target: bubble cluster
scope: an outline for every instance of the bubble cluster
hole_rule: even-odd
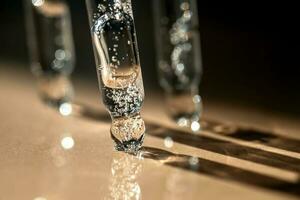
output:
[[[174,74],[177,78],[180,84],[184,84],[185,85],[189,83],[190,81],[189,74],[187,74],[187,58],[190,58],[192,50],[191,36],[190,31],[192,12],[190,11],[190,7],[188,2],[183,2],[180,6],[180,7],[182,11],[182,16],[176,20],[176,21],[172,26],[171,30],[169,31],[171,44],[174,46],[173,50],[171,54],[171,66],[174,72]]]
[[[141,90],[138,86],[134,84],[130,84],[128,87],[120,89],[105,87],[103,88],[104,94],[104,102],[108,109],[112,117],[126,117],[131,115],[140,111],[143,101],[143,96]]]

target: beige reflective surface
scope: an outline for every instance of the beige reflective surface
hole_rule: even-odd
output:
[[[194,133],[175,127],[165,116],[160,98],[146,92],[146,102],[143,113],[147,124],[147,135],[145,141],[145,147],[137,157],[114,151],[109,132],[110,120],[101,103],[97,84],[75,81],[76,103],[72,108],[73,115],[65,117],[41,102],[36,93],[34,80],[28,71],[15,68],[13,64],[1,64],[0,69],[0,200],[20,199],[41,200],[120,199],[239,199],[299,199],[300,156],[298,126],[292,119],[283,118],[277,115],[270,115],[245,108],[227,106],[207,101],[204,117],[218,122],[213,122],[209,120],[202,123],[203,131]],[[71,112],[67,104],[63,111]],[[245,128],[234,127],[237,123]]]

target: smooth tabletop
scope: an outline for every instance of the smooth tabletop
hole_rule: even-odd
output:
[[[55,109],[43,104],[36,93],[34,77],[24,67],[19,68],[10,63],[0,63],[0,200],[71,200],[94,199],[219,199],[227,200],[280,199],[300,199],[300,149],[299,120],[236,105],[224,105],[220,102],[204,102],[205,108],[202,124],[202,130],[194,133],[183,128],[176,127],[166,116],[161,95],[146,91],[146,100],[142,113],[147,125],[147,133],[143,150],[136,156],[114,151],[109,132],[110,119],[102,104],[96,82],[91,83],[79,80],[74,81],[76,97],[72,115],[64,117]]]

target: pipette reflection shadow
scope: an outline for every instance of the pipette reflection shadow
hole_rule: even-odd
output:
[[[241,127],[241,126],[225,124],[211,120],[203,119],[201,122],[201,126],[202,130],[212,132],[224,136],[243,141],[252,142],[258,144],[262,144],[268,146],[273,147],[284,150],[288,150],[288,151],[300,153],[300,140],[289,138],[281,134],[276,134],[271,131],[267,130],[258,130],[257,128],[249,127]]]
[[[171,138],[175,142],[186,145],[196,148],[216,153],[223,155],[232,157],[265,165],[275,167],[300,173],[300,159],[295,158],[284,155],[277,153],[271,152],[261,149],[255,148],[241,144],[232,142],[227,140],[223,140],[222,138],[212,137],[200,133],[192,133],[179,129],[171,128],[163,126],[164,125],[148,122],[147,125],[147,134],[156,137],[164,139]],[[218,135],[218,133],[215,134]]]
[[[298,196],[300,195],[300,191],[298,190],[300,185],[299,180],[293,183],[288,181],[282,180],[264,175],[239,168],[216,162],[198,157],[191,156],[182,154],[177,154],[161,149],[150,147],[144,147],[140,152],[140,156],[146,159],[151,159],[159,162],[166,165],[178,168],[196,173],[215,177],[221,179],[225,180],[238,182],[244,184],[260,187]]]
[[[111,177],[109,187],[109,195],[104,199],[140,199],[142,192],[138,180],[137,182],[137,177],[138,177],[142,167],[139,157],[132,156],[126,153],[118,152],[113,152],[113,157],[111,165]]]

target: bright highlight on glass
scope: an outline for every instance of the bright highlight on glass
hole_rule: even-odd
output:
[[[43,5],[44,4],[44,0],[32,0],[32,3],[33,5],[38,7],[39,6]]]
[[[201,56],[200,49],[200,43],[198,27],[197,0],[153,0],[154,4],[155,28],[156,28],[157,50],[158,68],[160,84],[165,92],[167,108],[171,117],[179,126],[188,127],[195,131],[199,130],[199,121],[202,110],[202,101],[198,89],[202,72]]]
[[[30,52],[31,66],[32,71],[37,78],[38,91],[41,98],[47,104],[59,109],[62,104],[71,102],[73,98],[73,88],[69,77],[73,70],[75,57],[74,53],[72,33],[71,22],[69,8],[65,0],[24,0],[26,11],[27,26],[28,44]]]
[[[141,146],[144,138],[145,128],[144,122],[140,115],[140,111],[144,100],[144,91],[141,71],[139,59],[135,28],[130,0],[86,0],[87,8],[89,15],[92,39],[97,67],[98,79],[103,101],[112,118],[111,136],[115,143],[116,150],[131,152],[136,152]]]

